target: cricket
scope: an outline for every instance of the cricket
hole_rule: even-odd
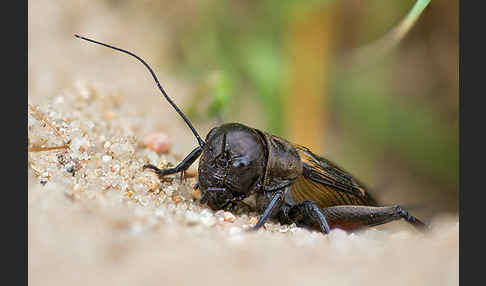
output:
[[[292,143],[283,138],[239,123],[226,123],[212,129],[203,140],[189,120],[164,90],[151,67],[140,57],[129,51],[75,34],[77,38],[113,49],[132,56],[142,63],[150,72],[163,96],[182,118],[190,129],[198,142],[198,146],[191,152],[174,168],[162,169],[150,164],[144,165],[143,169],[150,169],[160,177],[185,172],[199,157],[198,175],[196,187],[200,189],[202,195],[200,203],[208,205],[212,210],[230,210],[247,198],[254,197],[256,210],[261,216],[252,230],[258,230],[267,220],[274,220],[284,224],[295,224],[300,227],[318,230],[325,234],[329,233],[331,229],[338,228],[348,231],[379,225],[398,220],[403,219],[420,230],[427,230],[428,226],[399,205],[382,206],[371,196],[367,187],[352,175],[334,163],[314,153],[306,147]]]

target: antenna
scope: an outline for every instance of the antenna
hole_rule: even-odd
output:
[[[201,147],[202,147],[206,144],[201,138],[191,123],[183,113],[177,106],[169,97],[159,82],[159,81],[155,74],[149,65],[142,59],[140,57],[129,51],[122,49],[103,43],[94,40],[75,34],[74,36],[81,39],[94,43],[125,53],[130,55],[134,57],[142,63],[149,70],[153,77],[158,87],[166,99],[174,108],[177,112],[183,119],[192,131],[198,142]]]

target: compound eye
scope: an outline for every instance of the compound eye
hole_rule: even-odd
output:
[[[233,159],[232,163],[232,167],[235,168],[243,168],[248,166],[249,164],[250,163],[248,158],[246,157],[238,157],[240,158]]]

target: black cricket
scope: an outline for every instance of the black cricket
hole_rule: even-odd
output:
[[[390,206],[379,206],[371,196],[364,185],[348,173],[330,161],[315,154],[305,147],[293,144],[282,138],[238,123],[228,123],[212,129],[207,135],[204,142],[187,118],[170,98],[160,84],[154,72],[146,62],[131,52],[81,36],[74,35],[78,38],[126,53],[134,57],[147,67],[163,95],[191,129],[199,144],[183,161],[173,168],[161,169],[149,164],[143,169],[152,169],[159,177],[179,173],[183,174],[200,156],[198,171],[198,187],[202,194],[201,203],[206,204],[213,210],[230,209],[248,197],[255,196],[255,208],[261,215],[253,230],[260,228],[269,219],[275,219],[284,224],[295,223],[299,226],[317,229],[327,234],[332,228],[352,230],[368,226],[375,226],[403,218],[418,229],[428,229],[425,224],[398,205]]]

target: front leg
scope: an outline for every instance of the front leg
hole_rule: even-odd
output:
[[[173,174],[187,170],[192,164],[198,158],[202,152],[202,148],[203,147],[199,146],[193,150],[189,155],[187,155],[185,159],[175,167],[174,168],[164,169],[162,170],[151,164],[144,165],[142,169],[151,169],[155,171],[160,178],[167,175]]]

